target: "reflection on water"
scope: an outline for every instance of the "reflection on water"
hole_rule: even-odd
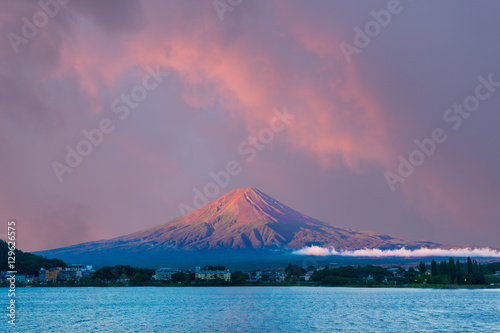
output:
[[[17,288],[18,323],[14,331],[31,332],[213,332],[378,332],[500,332],[500,290],[469,290],[345,288],[295,287],[186,287],[179,288],[157,287],[136,287],[118,288]],[[0,331],[5,331],[9,325],[5,319],[0,325]],[[6,306],[7,297],[2,297],[1,304]],[[1,292],[7,295],[7,288],[1,288]]]

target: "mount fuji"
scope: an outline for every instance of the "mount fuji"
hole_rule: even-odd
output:
[[[330,225],[298,212],[259,190],[254,188],[243,188],[234,190],[203,207],[168,222],[130,234],[111,239],[88,242],[61,248],[38,252],[37,253],[51,258],[55,257],[71,262],[87,263],[97,265],[132,264],[151,267],[171,265],[188,266],[195,264],[242,264],[270,263],[297,259],[292,251],[313,245],[341,250],[352,250],[369,248],[386,249],[398,249],[404,247],[408,249],[429,248],[438,248],[440,244],[424,241],[413,241],[391,235],[365,231],[358,231]]]

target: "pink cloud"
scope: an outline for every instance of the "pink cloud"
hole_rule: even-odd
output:
[[[83,239],[117,233],[112,224],[140,214],[131,210],[148,205],[148,227],[176,216],[179,201],[189,201],[192,185],[206,182],[208,173],[236,155],[235,144],[266,127],[274,109],[285,107],[298,118],[260,156],[253,166],[230,186],[254,186],[256,181],[270,186],[277,197],[296,191],[297,203],[328,220],[341,216],[340,223],[368,226],[374,230],[406,232],[409,239],[423,220],[436,230],[417,230],[421,236],[464,242],[473,233],[473,240],[496,241],[493,235],[498,228],[498,162],[494,150],[497,137],[487,139],[475,134],[492,133],[496,112],[477,113],[456,137],[440,147],[439,151],[392,195],[383,180],[383,170],[397,168],[397,156],[413,150],[413,138],[427,135],[432,128],[442,125],[441,113],[471,87],[468,80],[498,58],[490,44],[495,32],[482,27],[468,28],[491,32],[490,38],[469,40],[478,47],[461,48],[441,25],[443,18],[429,14],[431,34],[421,35],[418,13],[428,9],[425,4],[414,5],[403,20],[395,21],[352,63],[346,64],[338,44],[353,38],[353,25],[364,23],[373,4],[277,2],[244,2],[221,23],[210,2],[111,1],[68,4],[19,55],[14,56],[6,40],[1,41],[1,82],[2,152],[9,157],[2,165],[1,187],[13,195],[4,194],[5,212],[31,211],[22,215],[31,225],[30,238],[37,248],[44,242],[36,239],[37,216],[55,216],[54,225],[67,223],[68,207],[82,215],[77,223],[102,224],[106,230],[82,229]],[[77,142],[82,129],[94,125],[96,119],[108,114],[111,101],[142,79],[145,67],[159,65],[171,72],[168,82],[141,106],[147,116],[131,119],[64,185],[55,184],[49,167],[52,160],[61,158],[65,145]],[[29,2],[18,1],[9,15],[2,14],[2,33],[19,28],[20,18],[38,8]],[[352,210],[374,207],[370,214],[337,213],[345,208],[344,193],[350,193]],[[130,174],[140,174],[133,184],[139,194],[123,193],[123,179],[130,179]],[[52,195],[68,200],[43,199],[48,206],[66,213],[50,215],[45,206],[32,203]],[[100,204],[106,194],[109,205],[126,206],[124,213]],[[338,202],[317,207],[317,202],[334,195]],[[304,186],[314,184],[324,190],[301,193]],[[134,231],[141,226],[129,221],[123,231]],[[455,26],[465,37],[472,34],[461,25]],[[430,60],[426,49],[439,49]],[[489,61],[470,61],[488,56]],[[380,224],[370,225],[375,216]],[[339,185],[348,174],[349,182]],[[70,234],[71,243],[79,239]],[[361,193],[364,201],[356,202]],[[165,202],[174,208],[163,208]]]

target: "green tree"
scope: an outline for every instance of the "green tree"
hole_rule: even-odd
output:
[[[451,256],[449,259],[449,274],[451,283],[456,283],[456,268],[454,260]]]
[[[476,273],[474,272],[479,272],[480,270],[479,264],[478,264],[477,260],[473,260],[473,272]]]
[[[241,271],[236,271],[231,274],[231,281],[235,282],[240,283],[244,282],[249,279],[249,278],[248,274],[244,273]]]
[[[483,274],[495,274],[495,272],[500,271],[500,262],[496,262],[494,263],[490,263],[482,266],[482,270]]]
[[[414,282],[415,277],[419,274],[417,272],[412,266],[409,270],[404,273],[404,277],[409,280],[411,281],[409,282]]]
[[[172,281],[177,283],[180,282],[186,282],[190,280],[190,275],[184,272],[177,272],[172,274]]]
[[[285,270],[285,273],[290,276],[301,276],[305,274],[306,273],[305,269],[300,266],[293,264],[289,264]]]
[[[458,258],[457,257],[456,264],[456,280],[458,284],[461,281],[462,277],[461,266]]]
[[[425,263],[422,261],[421,260],[418,267],[420,274],[420,275],[424,275],[427,271],[427,269]]]
[[[129,265],[117,265],[112,267],[106,266],[99,269],[95,271],[94,275],[94,279],[98,279],[102,280],[113,281],[119,280],[122,276],[126,276],[131,279],[131,282],[135,284],[140,284],[151,281],[150,280],[155,271],[154,269],[148,269],[144,268],[132,267]]]
[[[89,277],[91,276],[83,276],[79,281],[80,284],[83,285],[87,285],[85,286],[91,285],[92,281],[93,280]]]
[[[470,257],[467,257],[467,273],[471,275],[474,273],[474,267],[472,261]]]
[[[432,276],[437,276],[438,274],[438,269],[436,261],[433,259],[431,263],[431,272]]]
[[[15,266],[18,273],[23,274],[33,275],[37,276],[39,271],[42,267],[46,269],[58,267],[66,267],[67,265],[65,262],[59,259],[48,259],[45,257],[38,255],[36,255],[16,249],[14,249],[16,264]],[[7,271],[11,270],[8,265],[8,257],[9,247],[7,242],[0,240],[0,258],[4,258],[0,262],[0,271]]]
[[[150,282],[152,274],[149,274],[144,271],[137,271],[134,276],[131,280],[131,284],[136,285],[142,285]]]
[[[449,266],[446,260],[444,260],[439,263],[439,275],[449,275]]]

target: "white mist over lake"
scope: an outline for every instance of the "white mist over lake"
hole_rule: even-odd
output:
[[[488,248],[436,249],[424,248],[412,250],[404,248],[391,250],[373,249],[347,250],[338,251],[333,248],[327,248],[316,246],[309,246],[293,252],[294,254],[301,255],[326,256],[336,255],[337,256],[360,257],[477,257],[500,258],[500,251]]]

